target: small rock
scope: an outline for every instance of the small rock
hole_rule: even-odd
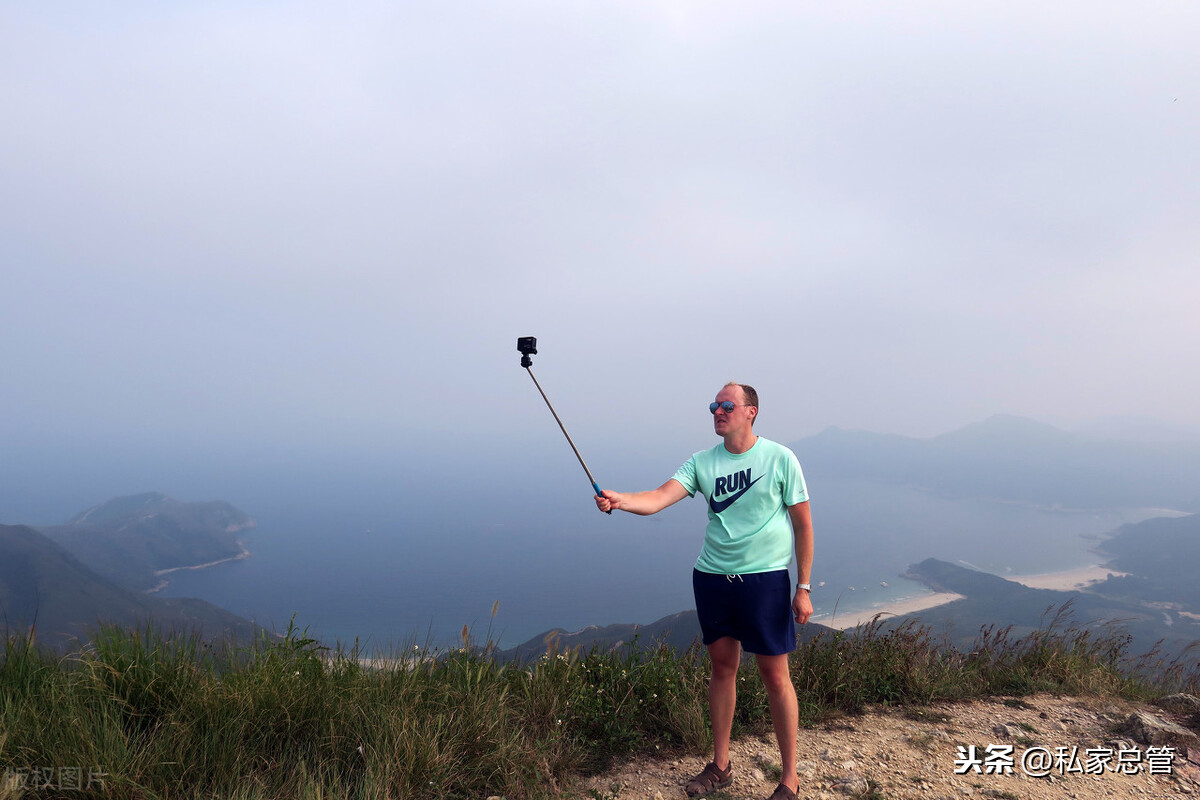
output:
[[[752,781],[757,782],[765,782],[766,778],[764,772],[757,767],[754,767],[749,770],[749,775]]]
[[[1008,723],[1003,724],[998,724],[992,728],[992,732],[1004,738],[1013,738],[1020,734],[1020,728],[1014,724]]]
[[[849,795],[861,795],[865,794],[869,791],[870,786],[866,778],[860,775],[850,775],[835,779],[833,787],[836,791]]]
[[[841,763],[840,767],[848,772],[854,772],[857,768],[857,763],[853,760],[848,760]]]

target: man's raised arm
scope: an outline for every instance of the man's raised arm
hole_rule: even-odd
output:
[[[621,493],[603,489],[601,494],[594,498],[599,509],[606,512],[613,509],[621,510],[640,515],[654,514],[688,496],[687,492],[681,483],[673,478],[654,490],[632,493]]]

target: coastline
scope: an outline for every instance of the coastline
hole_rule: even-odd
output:
[[[825,614],[815,615],[809,620],[839,630],[847,630],[870,622],[877,614],[884,617],[899,616],[914,613],[943,605],[957,600],[964,599],[963,595],[947,592],[938,592],[923,596],[907,598],[891,602],[883,602],[869,609],[861,609],[837,614],[831,617]]]
[[[1030,588],[1041,589],[1050,589],[1058,591],[1076,591],[1104,581],[1110,575],[1120,577],[1130,574],[1108,568],[1100,564],[1088,566],[1064,571],[1023,575],[1001,576]]]
[[[891,602],[882,602],[868,609],[859,609],[838,614],[832,617],[828,614],[814,615],[812,621],[840,630],[847,630],[870,622],[878,614],[886,618],[911,614],[937,607],[964,598],[963,595],[947,592],[935,592],[927,595],[902,599]],[[1129,574],[1108,568],[1100,563],[1087,566],[1055,572],[1020,575],[997,576],[1036,589],[1049,589],[1057,591],[1080,591],[1105,580],[1109,575],[1122,576]]]
[[[190,565],[163,569],[154,571],[154,576],[160,578],[165,575],[182,570],[199,570],[226,563],[248,559],[252,554],[246,547],[244,542],[239,542],[240,551],[237,555],[197,565]],[[160,580],[156,585],[144,591],[148,594],[153,594],[161,591],[170,585],[168,580]]]

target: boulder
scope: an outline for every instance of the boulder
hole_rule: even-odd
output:
[[[1170,745],[1174,746],[1185,756],[1190,749],[1200,748],[1200,737],[1188,729],[1167,721],[1153,714],[1138,711],[1130,715],[1123,725],[1123,731],[1138,743],[1157,746]]]

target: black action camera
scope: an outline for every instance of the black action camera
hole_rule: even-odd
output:
[[[519,337],[517,341],[517,349],[522,355],[521,366],[528,368],[531,367],[532,363],[530,356],[537,353],[537,342],[536,337]]]

